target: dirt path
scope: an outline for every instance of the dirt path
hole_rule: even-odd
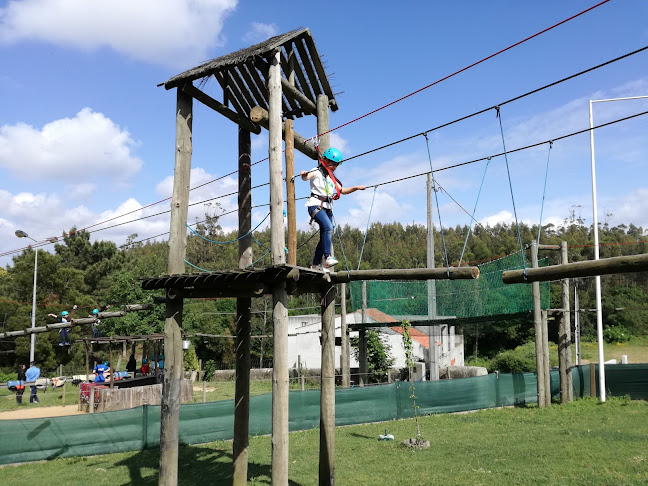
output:
[[[30,405],[24,405],[19,409],[2,412],[0,412],[0,420],[22,419],[54,417],[85,414],[85,412],[79,412],[75,403],[75,405],[42,407],[30,407]]]

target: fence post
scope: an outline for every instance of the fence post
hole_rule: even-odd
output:
[[[205,403],[206,401],[206,381],[202,381],[202,402]]]
[[[62,406],[65,406],[66,398],[66,386],[67,382],[64,382],[63,386],[62,397]]]

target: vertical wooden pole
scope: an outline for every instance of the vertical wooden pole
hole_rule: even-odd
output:
[[[348,327],[346,320],[346,283],[341,283],[340,288],[341,314],[341,361],[340,365],[342,377],[342,388],[350,388],[350,347]]]
[[[206,381],[203,381],[202,384],[202,402],[205,403],[206,401]]]
[[[328,96],[321,94],[317,96],[317,131],[319,139],[320,149],[322,153],[330,147],[329,120],[329,101]]]
[[[295,195],[295,189],[293,177],[294,175],[294,143],[293,120],[288,118],[285,123],[285,149],[286,171],[286,186],[287,208],[288,232],[288,264],[293,265],[297,265],[297,239],[296,218]]]
[[[537,397],[538,407],[543,407],[546,405],[545,398],[545,381],[544,377],[545,369],[542,326],[540,282],[532,282],[533,314],[535,341],[536,364],[537,374]],[[537,250],[537,240],[532,240],[530,248],[533,269],[538,267]]]
[[[427,175],[426,188],[427,212],[427,240],[426,238],[427,247],[426,258],[427,268],[435,268],[435,251],[433,213],[433,200],[432,196],[435,189],[431,172]],[[436,290],[436,280],[427,280],[427,288],[428,320],[435,320],[437,315]],[[428,354],[426,358],[428,369],[430,372],[430,379],[434,380],[433,376],[438,377],[438,360],[435,359],[435,349],[432,345],[433,340],[432,331],[432,327],[428,325],[428,337],[430,345],[428,350]],[[433,371],[436,366],[436,373]]]
[[[62,406],[65,407],[66,403],[66,389],[67,381],[63,383],[62,398]]]
[[[251,308],[252,299],[248,297],[238,297],[237,302],[236,345],[235,406],[234,417],[233,456],[233,486],[247,485],[249,434],[250,382],[251,360],[250,356]],[[251,230],[251,140],[250,132],[239,126],[238,132],[239,152],[239,192],[238,196],[239,216],[239,235],[248,235],[239,240],[239,268],[246,268],[252,264],[252,239],[248,234]]]
[[[86,382],[89,382],[90,369],[89,364],[89,357],[91,344],[87,341],[85,341],[85,356],[86,376]]]
[[[595,363],[591,363],[589,364],[590,374],[590,395],[593,399],[597,397],[596,382],[596,365]]]
[[[551,390],[549,358],[548,333],[548,311],[542,309],[541,313],[542,335],[542,349],[544,357],[544,380],[545,402],[546,407],[551,405]]]
[[[576,366],[581,366],[581,351],[580,328],[580,310],[578,290],[578,286],[579,285],[575,284],[574,289],[574,309],[575,307],[574,316],[575,345],[575,355],[576,353],[575,362]]]
[[[367,345],[366,330],[364,327],[359,330],[359,339],[358,343],[359,347],[358,353],[359,367],[359,386],[364,386],[368,381],[368,368]],[[362,320],[361,318],[362,324],[367,324],[367,315],[366,317],[367,309],[367,283],[364,279],[362,282]]]
[[[164,336],[166,352],[161,410],[159,476],[158,486],[176,486],[178,477],[178,445],[180,397],[180,389],[183,367],[182,340],[181,329],[182,325],[183,299],[177,295],[174,289],[168,289],[166,295],[165,324]],[[181,90],[177,89],[175,163],[170,228],[168,274],[183,274],[185,267],[184,260],[186,253],[187,234],[186,227],[188,208],[192,147],[193,99]]]
[[[109,343],[109,357],[110,377],[110,381],[109,385],[111,390],[114,389],[114,375],[113,360],[112,343]]]
[[[319,467],[319,486],[333,486],[335,479],[335,344],[335,286],[328,284],[322,290],[322,303],[321,312],[322,316],[321,347],[321,382],[320,405],[320,444]]]
[[[562,287],[562,314],[559,327],[559,337],[558,341],[560,378],[561,400],[561,404],[573,401],[573,394],[571,342],[570,303],[569,295],[570,291],[570,279],[562,279],[561,283]],[[560,245],[561,251],[561,264],[568,264],[568,249],[566,241],[562,241]]]
[[[289,407],[288,340],[288,326],[287,295],[285,281],[274,283],[273,292],[273,328],[274,346],[273,369],[272,418],[272,463],[271,482],[273,486],[288,486],[289,439],[289,425],[288,421]],[[268,88],[269,96],[269,145],[270,191],[271,243],[272,264],[277,265],[285,264],[285,235],[283,219],[282,152],[282,134],[280,52],[278,49],[272,58],[269,70]]]

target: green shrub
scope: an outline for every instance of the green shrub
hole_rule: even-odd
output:
[[[17,372],[10,373],[6,373],[2,371],[0,371],[0,383],[5,383],[9,381],[12,381],[17,380]]]
[[[184,357],[183,362],[185,372],[186,371],[195,371],[199,369],[199,361],[195,349],[192,344],[184,353]]]
[[[617,343],[626,342],[630,340],[631,335],[628,329],[622,326],[618,325],[619,326],[610,326],[605,329],[603,333],[603,337],[606,343]]]
[[[536,372],[535,342],[529,342],[512,350],[504,351],[493,358],[488,369],[491,372],[498,371],[506,373]],[[557,366],[557,356],[553,355],[556,353],[550,353],[550,366]],[[553,344],[554,343],[549,343],[551,348]]]

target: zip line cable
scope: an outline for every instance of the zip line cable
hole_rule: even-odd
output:
[[[492,159],[489,158],[485,167],[480,186],[478,193],[473,211],[469,224],[468,232],[467,232],[460,258],[458,266],[460,267],[463,259],[463,257],[471,231],[473,221],[476,219],[474,218],[478,203],[482,190],[488,168]]]
[[[464,116],[437,126],[427,130],[367,151],[350,157],[345,158],[346,162],[392,146],[412,139],[416,137],[454,124],[471,118],[472,117],[485,113],[495,108],[495,106],[503,106],[509,103],[522,99],[526,97],[580,76],[623,59],[642,52],[648,50],[648,45],[618,57],[564,78],[520,95],[492,106]]]
[[[604,0],[599,3],[592,6],[555,24],[517,42],[461,69],[421,88],[376,109],[370,112],[360,116],[325,132],[312,137],[309,140],[325,135],[369,116],[425,90],[450,78],[501,54],[559,26],[592,10],[610,1],[611,0]]]
[[[514,153],[533,148],[546,144],[550,142],[554,142],[568,138],[612,125],[648,114],[648,110],[618,119],[578,131],[569,133],[564,135],[507,151],[508,154]],[[488,156],[435,169],[434,172],[438,172],[476,163],[504,155],[504,152]],[[378,187],[385,185],[415,178],[427,175],[429,171],[422,173],[411,175],[367,186],[367,188]],[[29,248],[34,248],[44,246],[52,243],[47,240],[21,248],[0,253],[0,257],[18,253]],[[170,210],[139,218],[126,222],[98,229],[90,232],[93,233],[156,216],[170,212]],[[133,243],[137,243],[168,234],[170,232],[165,232]],[[237,209],[218,215],[220,217],[237,212]],[[260,204],[252,207],[255,208],[266,206],[270,204]],[[205,201],[200,201],[191,205],[203,204]],[[303,197],[296,200],[307,199]],[[215,198],[205,200],[210,201]]]
[[[503,147],[507,173],[510,190],[511,197],[515,220],[522,257],[522,261],[524,270],[524,274],[526,278],[526,264],[525,260],[523,244],[522,243],[520,230],[517,215],[511,176],[509,167],[507,151],[506,150],[505,139],[503,131],[503,127],[501,114],[499,106],[497,108],[497,117],[499,124]]]
[[[613,59],[579,72],[531,91],[505,101],[499,103],[498,105],[501,106],[523,98],[577,77],[631,56],[642,52],[648,49],[648,45],[641,48]],[[161,203],[170,199],[169,197],[114,217],[77,230],[76,233],[105,223]],[[421,132],[416,134],[350,157],[346,159],[347,162],[351,160],[389,147],[412,139],[425,133]],[[495,107],[489,107],[427,130],[426,132],[434,131],[486,112]],[[208,181],[190,189],[191,191],[222,179],[238,172],[238,169],[218,178]],[[31,246],[32,248],[46,245],[50,243],[47,239],[35,244],[20,248],[9,253],[15,253],[27,249]],[[268,157],[248,165],[253,166],[269,159]],[[74,231],[68,234],[74,234]]]
[[[546,192],[548,176],[549,166],[551,151],[553,144],[552,140],[549,143],[549,147],[546,166],[544,186],[543,193],[541,208],[540,219],[538,227],[538,232],[536,250],[536,261],[538,257],[541,231],[542,227],[542,221]]]
[[[432,180],[432,186],[431,190],[434,191],[435,200],[437,209],[440,226],[443,248],[446,265],[448,274],[448,278],[450,276],[449,271],[449,264],[446,246],[441,217],[439,201],[438,200],[438,194],[436,188],[436,182],[434,177],[434,173],[429,145],[429,140],[426,132],[424,136],[426,144],[428,157],[430,166],[430,173]]]

